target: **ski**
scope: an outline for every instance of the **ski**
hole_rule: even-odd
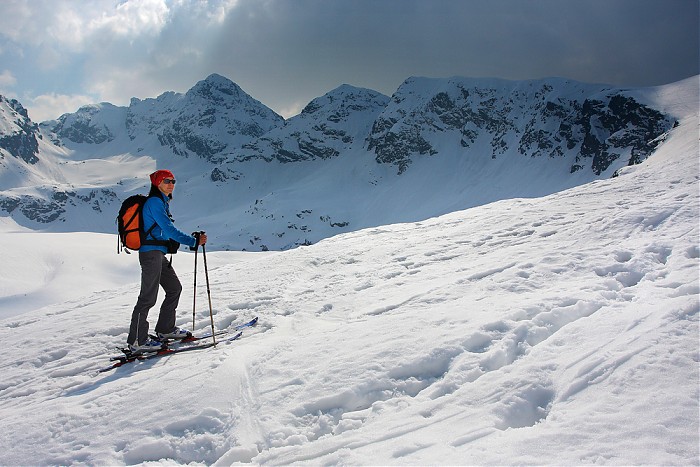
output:
[[[162,339],[157,336],[158,335],[148,334],[151,339],[160,341],[167,345],[174,344],[195,342],[212,337],[211,331],[207,334],[198,336],[190,334],[190,335],[182,339]],[[224,335],[229,333],[229,330],[219,330],[214,333],[214,336]]]
[[[254,327],[257,323],[259,318],[255,317],[249,321],[241,324],[237,325],[230,329],[219,330],[214,333],[214,336],[224,335],[233,332],[237,332],[242,330],[248,327]],[[194,336],[182,340],[179,342],[188,342],[200,340],[212,337],[212,333],[209,332],[205,334],[200,336]]]
[[[99,373],[108,371],[129,363],[139,360],[146,360],[172,354],[193,350],[205,349],[216,345],[212,342],[208,343],[197,343],[198,341],[212,337],[212,333],[210,332],[199,336],[191,335],[184,339],[178,340],[167,340],[163,341],[164,347],[158,352],[134,354],[123,348],[119,348],[125,355],[111,356],[109,361],[116,362],[111,365],[102,369],[98,370]],[[234,331],[236,333],[232,336],[220,342],[227,342],[236,340],[242,336],[242,330],[248,327],[252,327],[256,325],[259,318],[255,317],[249,321],[232,327],[234,328],[215,331],[214,336],[224,335]],[[158,338],[152,335],[152,338],[156,339]]]
[[[252,327],[256,325],[258,321],[259,317],[256,317],[251,320],[245,323],[235,326],[233,330],[237,331],[247,327]]]
[[[162,340],[154,335],[150,335],[151,338],[155,340],[159,340],[168,345],[174,344],[194,342],[213,337],[211,332],[207,332],[206,334],[200,335],[191,335],[183,339],[168,339]],[[230,329],[217,330],[213,335],[218,336],[227,334],[233,331],[239,331],[245,328],[255,326],[260,318],[256,317],[249,321],[238,325]]]
[[[150,353],[132,354],[127,352],[122,356],[111,357],[110,360],[114,362],[112,365],[98,370],[98,373],[106,372],[132,362],[152,359],[184,352],[205,349],[216,345],[212,342],[208,343],[171,348],[167,347],[155,352]],[[221,342],[227,342],[239,339],[244,334],[240,331]]]

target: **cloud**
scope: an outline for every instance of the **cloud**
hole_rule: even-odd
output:
[[[0,90],[13,87],[16,84],[17,80],[9,70],[4,70],[0,75]]]
[[[111,33],[121,36],[128,37],[137,37],[143,34],[154,35],[158,34],[167,22],[168,16],[170,12],[165,0],[133,0],[117,5],[113,11],[104,13],[98,17],[91,20],[88,24],[88,30],[92,32],[104,29]]]
[[[7,0],[2,3],[2,13],[0,16],[0,30],[3,36],[18,42],[28,40],[32,37],[31,33],[27,34],[28,25],[33,14],[32,6],[27,2],[19,0]]]
[[[298,115],[303,109],[310,101],[295,100],[297,101],[292,101],[286,106],[277,109],[276,112],[284,118],[287,119],[294,116]]]
[[[457,75],[461,76],[530,79],[554,76],[626,86],[645,86],[665,83],[698,73],[698,4],[684,0],[655,1],[651,0],[539,0],[526,2],[506,0],[479,1],[355,0],[351,2],[310,0],[266,1],[242,0],[228,15],[225,23],[200,60],[201,64],[231,78],[260,100],[276,109],[290,107],[293,101],[307,101],[344,83],[371,88],[387,94],[393,93],[403,80],[411,76],[447,77]]]
[[[237,0],[202,1],[198,0],[82,0],[78,2],[71,0],[3,0],[0,4],[0,49],[3,53],[3,59],[23,84],[28,95],[71,96],[97,95],[100,101],[109,101],[123,106],[132,97],[153,97],[167,90],[184,91],[207,75],[198,64],[203,51],[226,17],[230,9],[235,7]]]
[[[33,96],[95,96],[99,100],[125,106],[131,97],[154,97],[168,90],[183,92],[213,72],[230,78],[255,98],[287,117],[318,96],[344,83],[392,94],[407,77],[490,76],[513,79],[529,79],[554,76],[626,86],[644,86],[666,83],[699,73],[699,5],[696,0],[493,0],[487,2],[474,0],[120,0],[1,0],[0,5],[0,50],[3,66],[15,77],[18,94]]]
[[[86,45],[86,53],[91,58],[82,66],[86,89],[113,103],[124,104],[132,97],[154,97],[167,90],[183,92],[214,71],[206,71],[201,61],[211,43],[211,37],[217,34],[229,7],[236,2],[211,2],[181,1],[171,3],[167,13],[154,7],[148,15],[143,9],[136,10],[140,13],[133,17],[132,26],[118,26],[122,21],[114,21],[115,16],[111,16],[101,23],[103,27],[93,30],[90,45]]]
[[[23,99],[22,102],[27,109],[30,117],[34,122],[40,122],[53,119],[65,113],[74,112],[82,106],[94,103],[94,96],[80,95],[44,94],[31,99]]]
[[[54,41],[59,47],[67,47],[70,51],[82,50],[96,35],[107,34],[131,38],[145,34],[156,35],[166,22],[170,9],[165,0],[129,0],[120,2],[104,0],[82,0],[78,2],[69,0],[3,0],[0,18],[0,29],[3,35],[19,43],[36,46]]]

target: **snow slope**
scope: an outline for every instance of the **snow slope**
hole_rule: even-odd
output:
[[[0,231],[3,277],[17,276],[18,282],[2,289],[0,337],[9,350],[1,355],[0,416],[5,424],[0,440],[0,465],[92,464],[211,464],[318,465],[533,464],[698,465],[698,386],[699,236],[698,98],[697,78],[647,94],[681,121],[653,156],[642,164],[624,169],[619,177],[588,184],[542,198],[505,200],[415,223],[390,225],[349,233],[289,251],[260,253],[210,252],[208,259],[216,326],[221,329],[256,315],[261,323],[238,341],[207,350],[151,360],[97,375],[115,346],[123,344],[136,295],[137,273],[130,276],[136,257],[116,257],[124,270],[115,272],[114,254],[100,235],[87,233],[79,241],[94,263],[81,275],[77,266],[86,262],[56,234],[42,234],[33,262],[12,255],[18,227],[4,223]],[[65,290],[54,303],[12,317],[21,278],[60,262],[47,284]],[[183,252],[173,259],[184,286],[178,324],[191,325],[192,254]],[[196,329],[206,330],[210,317],[200,268]],[[56,245],[53,258],[43,255],[45,245]]]

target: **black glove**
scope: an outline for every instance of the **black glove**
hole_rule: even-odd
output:
[[[194,247],[190,247],[190,250],[193,251],[197,251],[200,241],[200,235],[206,233],[203,231],[197,231],[192,233],[192,236],[194,236],[196,240],[196,243]]]

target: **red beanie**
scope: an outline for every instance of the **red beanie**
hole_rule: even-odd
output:
[[[151,182],[154,186],[158,186],[165,178],[169,178],[173,179],[175,178],[172,172],[168,170],[158,170],[150,174],[150,178]]]

